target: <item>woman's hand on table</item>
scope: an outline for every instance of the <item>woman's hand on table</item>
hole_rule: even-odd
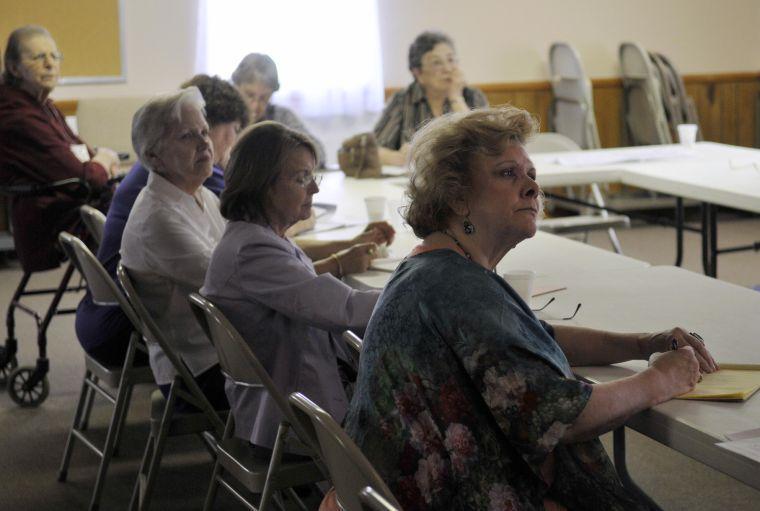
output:
[[[368,270],[372,260],[377,257],[378,249],[376,243],[362,243],[354,245],[347,249],[341,251],[334,255],[339,259],[343,275],[346,275],[364,272]]]
[[[661,376],[661,382],[663,385],[663,393],[661,401],[667,400],[691,391],[701,379],[701,375],[699,363],[691,346],[683,346],[678,349],[670,351],[655,359],[648,370],[655,371]]]
[[[395,230],[388,222],[384,221],[370,222],[363,232],[356,236],[352,241],[355,244],[365,243],[384,244],[390,245],[393,241],[395,236]]]
[[[678,327],[672,329],[657,333],[652,334],[650,341],[651,353],[671,351],[674,339],[679,349],[683,347],[691,347],[699,364],[699,368],[702,372],[709,373],[719,370],[719,368],[713,357],[706,347],[705,342],[698,333],[688,332],[682,328]]]

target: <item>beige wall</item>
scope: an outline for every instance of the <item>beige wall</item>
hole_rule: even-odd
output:
[[[568,41],[579,51],[587,72],[592,78],[618,76],[617,49],[620,42],[626,40],[636,41],[648,49],[660,51],[670,57],[682,73],[686,74],[760,70],[760,2],[755,0],[497,0],[378,0],[385,86],[399,86],[408,83],[407,56],[408,46],[418,33],[427,29],[438,29],[448,33],[455,41],[465,75],[471,83],[489,83],[542,80],[549,78],[546,66],[548,48],[553,41]]]
[[[90,97],[137,96],[156,93],[176,89],[180,83],[193,75],[194,69],[197,19],[197,0],[124,0],[125,49],[127,82],[120,84],[73,86],[58,86],[52,95],[56,99],[74,99]]]
[[[617,76],[617,46],[621,40],[636,40],[648,48],[659,50],[671,57],[683,73],[709,73],[760,70],[760,2],[753,0],[558,0],[378,0],[385,86],[402,86],[410,81],[405,59],[409,43],[422,29],[437,28],[447,32],[455,39],[466,76],[470,82],[488,83],[542,80],[547,78],[545,63],[549,44],[555,40],[565,40],[576,46],[591,78]],[[127,82],[121,85],[59,86],[53,94],[56,99],[102,96],[128,96],[149,94],[172,89],[193,74],[197,23],[197,0],[125,0],[125,12]]]

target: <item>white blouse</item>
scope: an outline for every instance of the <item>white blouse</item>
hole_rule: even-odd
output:
[[[194,195],[189,195],[159,175],[151,172],[146,186],[139,194],[132,209],[124,230],[121,247],[122,263],[132,272],[136,287],[146,307],[193,374],[197,376],[218,362],[216,351],[198,324],[187,301],[188,294],[200,290],[212,252],[223,234],[225,222],[219,211],[219,199],[202,185]],[[158,384],[170,384],[175,374],[171,363],[157,344],[148,343],[150,364]]]

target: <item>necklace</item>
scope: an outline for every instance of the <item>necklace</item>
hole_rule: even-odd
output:
[[[441,231],[440,231],[451,239],[453,240],[456,245],[463,253],[468,260],[472,260],[470,253],[466,250],[464,248],[457,238],[451,233],[447,230],[449,229],[445,229]]]

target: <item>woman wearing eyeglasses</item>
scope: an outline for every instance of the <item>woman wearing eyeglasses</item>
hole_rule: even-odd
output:
[[[391,165],[404,165],[408,150],[408,145],[413,135],[423,124],[431,119],[450,112],[461,112],[476,108],[489,106],[484,94],[478,89],[466,86],[463,74],[460,68],[453,42],[447,35],[439,32],[424,32],[418,36],[409,48],[408,65],[415,81],[405,89],[394,94],[386,106],[380,119],[375,126],[374,131],[378,143],[381,163]]]
[[[97,192],[107,192],[106,183],[118,170],[118,156],[113,150],[102,148],[94,151],[73,133],[49,96],[58,83],[62,56],[47,29],[29,25],[12,31],[6,46],[4,59],[5,65],[0,86],[0,185],[48,184],[70,178],[82,178]],[[17,254],[25,271],[38,271],[57,267],[63,257],[56,242],[59,231],[72,229],[79,219],[78,208],[82,201],[66,194],[58,193],[41,197],[13,197],[13,223]],[[101,201],[107,203],[109,194],[105,193]]]
[[[541,212],[541,196],[534,167],[523,146],[536,127],[526,111],[511,107],[454,114],[434,120],[414,136],[411,151],[410,203],[404,217],[421,241],[390,279],[374,311],[364,339],[356,389],[346,421],[346,428],[405,509],[432,510],[469,509],[581,509],[616,510],[645,509],[622,485],[597,436],[621,425],[633,414],[693,389],[702,371],[713,372],[717,365],[698,337],[678,328],[660,333],[621,334],[539,321],[525,302],[493,269],[508,251],[535,234],[537,219]],[[609,364],[648,357],[659,351],[668,351],[643,372],[615,382],[589,385],[575,378],[570,366]]]
[[[227,185],[221,196],[221,213],[229,221],[225,232],[213,254],[201,293],[213,301],[240,332],[283,393],[303,392],[326,409],[338,420],[342,419],[348,404],[339,368],[349,359],[339,334],[346,329],[363,330],[379,295],[378,291],[356,291],[338,279],[348,271],[348,252],[359,258],[352,263],[366,268],[375,253],[376,243],[364,243],[314,262],[286,236],[287,228],[310,215],[313,195],[320,190],[314,173],[317,163],[317,152],[310,138],[279,123],[266,121],[249,128],[234,146],[225,176]],[[260,389],[228,386],[228,397],[236,423],[236,435],[268,449],[273,446],[281,416],[275,403]],[[383,240],[389,243],[393,240],[394,231],[388,224],[378,224]]]

